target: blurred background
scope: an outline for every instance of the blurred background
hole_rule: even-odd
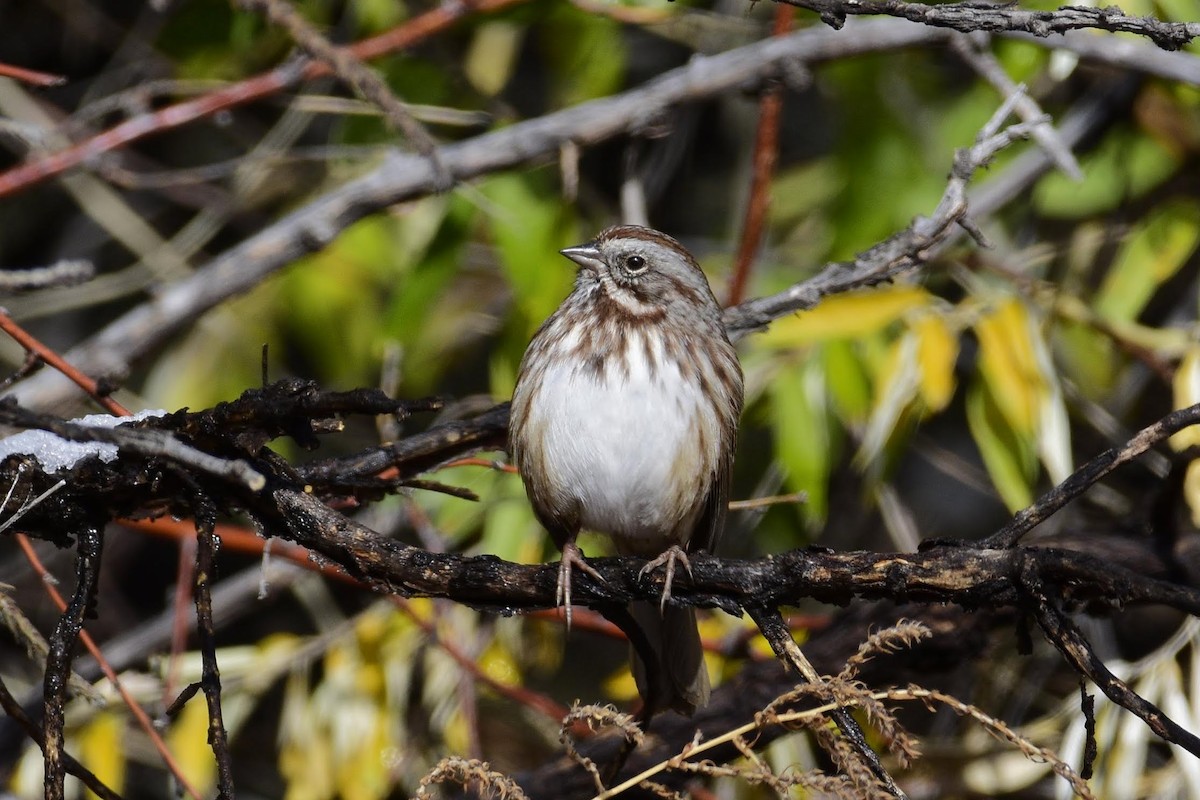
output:
[[[569,290],[574,270],[556,251],[639,214],[692,249],[721,299],[727,300],[753,194],[770,197],[762,233],[749,243],[744,299],[778,292],[876,244],[937,207],[954,160],[1005,99],[983,63],[1021,84],[1071,141],[1081,177],[1046,167],[1022,173],[1039,144],[1017,143],[972,182],[1005,198],[974,218],[992,247],[962,240],[915,274],[871,289],[832,297],[739,342],[748,388],[735,477],[735,499],[775,498],[732,513],[720,555],[748,558],[814,544],[835,549],[913,550],[921,539],[985,536],[1081,463],[1173,409],[1200,401],[1197,318],[1200,228],[1200,79],[1173,80],[1026,41],[999,37],[837,58],[670,108],[639,131],[520,164],[364,216],[322,248],[148,345],[115,396],[129,408],[203,409],[261,384],[264,344],[270,377],[311,377],[330,390],[378,385],[401,397],[447,397],[446,411],[397,423],[354,421],[316,455],[346,454],[509,399],[524,345]],[[154,133],[56,177],[0,194],[0,268],[27,269],[79,258],[96,266],[94,281],[4,299],[14,320],[63,353],[256,232],[377,167],[403,141],[377,108],[334,77],[309,80],[166,130],[169,110],[298,59],[293,38],[259,14],[218,0],[0,2],[0,62],[64,77],[56,87],[0,78],[0,169],[8,170],[137,119]],[[399,604],[316,573],[224,550],[219,654],[242,797],[406,797],[442,754],[480,755],[503,771],[535,766],[558,752],[557,726],[532,697],[633,703],[623,644],[584,628],[566,640],[557,620],[484,617],[464,607],[418,600]],[[815,14],[764,3],[532,1],[457,8],[459,19],[369,62],[439,144],[453,142],[637,87],[695,58],[764,40],[775,26],[823,28]],[[186,613],[174,594],[188,542],[115,526],[107,534],[99,616],[88,626],[152,716],[200,671],[193,641],[170,633]],[[479,502],[413,490],[362,512],[378,532],[432,549],[484,553],[528,563],[557,557],[499,452],[438,472],[434,479],[477,492]],[[1200,506],[1200,481],[1165,450],[1119,474],[1037,532],[1063,546],[1087,547],[1089,536],[1126,537],[1148,546],[1191,534]],[[1077,688],[1049,648],[1018,658],[1010,634],[1000,634],[995,657],[947,681],[1009,724],[1025,724],[1050,747],[1078,747]],[[953,717],[929,727],[928,796],[1051,796],[1050,768],[1019,760]],[[69,749],[128,798],[169,797],[169,774],[119,700],[102,707],[79,700],[71,707]],[[1190,631],[1168,651],[1158,649],[1180,620],[1154,613],[1093,623],[1087,630],[1104,657],[1138,659],[1184,726],[1197,730]],[[406,26],[444,7],[396,0],[306,0],[287,4],[338,45]],[[1112,721],[1102,773],[1136,778],[1136,796],[1188,796],[1191,767]],[[203,703],[194,699],[164,732],[184,774],[207,795],[215,780]],[[0,581],[44,633],[58,616],[19,550],[0,542]],[[0,770],[15,797],[41,796],[40,755],[12,724],[0,728]],[[29,710],[36,711],[41,672],[9,638],[0,669]],[[757,191],[752,179],[764,95],[780,99],[775,164]],[[1126,0],[1125,12],[1194,22],[1200,9],[1192,0]],[[706,639],[724,643],[749,632],[751,623],[714,612],[703,621]],[[771,746],[772,763],[817,766],[821,759],[793,737]],[[39,549],[52,573],[70,581],[72,553]],[[799,608],[797,627],[829,625],[831,608]],[[710,671],[733,675],[741,662],[714,644]],[[743,783],[716,781],[715,797],[766,796]],[[14,372],[25,353],[6,338],[0,356]],[[272,445],[291,460],[312,457],[283,440]],[[1150,63],[1148,39],[1121,37]],[[81,392],[64,415],[94,412]],[[1197,76],[1195,44],[1176,55]],[[606,553],[605,540],[584,538],[586,554]]]

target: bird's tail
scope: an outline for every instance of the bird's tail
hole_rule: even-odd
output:
[[[632,646],[632,671],[640,693],[650,713],[666,707],[687,715],[708,704],[710,692],[709,676],[703,658],[703,652],[694,608],[670,605],[661,611],[658,602],[634,602],[627,608],[638,629],[636,633],[629,632]]]

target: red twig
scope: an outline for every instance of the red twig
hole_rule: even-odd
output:
[[[540,712],[556,722],[560,721],[567,713],[565,708],[545,696],[522,687],[499,682],[482,672],[479,667],[459,649],[438,635],[434,626],[417,615],[406,598],[394,597],[395,601],[431,639],[476,679],[500,695]],[[280,557],[345,582],[358,585],[357,581],[335,565],[311,560],[307,548],[280,539],[272,543],[272,557]],[[266,542],[254,532],[230,524],[217,524],[215,531],[223,550],[260,555]],[[189,522],[160,518],[155,520],[120,520],[123,526],[158,536],[177,540],[185,536],[194,536],[194,529]],[[556,612],[545,612],[545,618],[553,619]]]
[[[80,640],[118,693],[144,732],[148,736],[169,770],[186,793],[197,800],[203,800],[202,796],[187,780],[181,768],[144,710],[127,691],[120,681],[116,673],[86,630],[80,632]],[[53,580],[34,550],[27,536],[18,532],[14,538],[35,572],[39,577],[46,591],[61,613],[66,610],[67,604],[55,587]]]
[[[779,130],[783,99],[782,86],[773,83],[763,90],[760,100],[759,119],[755,142],[751,188],[738,252],[728,294],[728,305],[736,305],[744,299],[750,272],[761,243],[770,201],[770,183],[777,162]],[[794,12],[788,5],[776,5],[772,36],[782,36],[790,30]]]
[[[117,691],[162,758],[168,769],[188,794],[197,800],[202,800],[199,792],[190,784],[146,713],[122,685],[116,673],[86,630],[80,631],[80,640]],[[0,329],[7,333],[28,351],[65,375],[115,415],[129,416],[130,412],[114,400],[100,394],[96,382],[76,369],[57,354],[18,325],[0,309]],[[34,571],[42,580],[43,587],[60,611],[64,611],[68,606],[24,533],[16,533],[14,538]]]
[[[110,397],[101,394],[97,382],[77,370],[54,351],[34,337],[20,326],[4,311],[0,309],[0,328],[28,351],[61,373],[81,388],[115,416],[128,416],[132,413]]]
[[[135,117],[77,144],[0,173],[0,196],[11,194],[85,163],[111,151],[150,135],[175,128],[270,95],[298,82],[330,74],[330,67],[323,62],[310,62],[299,68],[286,65],[194,99]],[[347,50],[357,58],[367,60],[414,44],[442,31],[458,20],[471,14],[492,12],[526,0],[480,0],[476,2],[446,3],[387,32],[349,46]]]
[[[521,686],[499,682],[483,672],[477,664],[454,645],[438,635],[434,624],[422,618],[413,610],[407,598],[393,597],[395,604],[407,613],[415,624],[465,670],[474,678],[502,696],[539,712],[556,722],[561,721],[568,713],[567,708],[545,696]]]
[[[485,467],[509,473],[515,473],[519,470],[513,465],[496,460],[492,460],[475,457],[468,457],[455,460],[442,465],[439,469],[467,466],[478,466]]]
[[[50,87],[64,84],[67,80],[64,76],[38,71],[0,62],[0,77],[7,77],[31,85],[39,87]]]
[[[169,659],[163,689],[164,707],[169,707],[175,698],[182,662],[180,657],[187,646],[188,612],[192,604],[192,589],[194,584],[197,543],[197,538],[193,525],[191,535],[180,538],[178,543],[179,551],[176,584],[173,600],[174,614]]]

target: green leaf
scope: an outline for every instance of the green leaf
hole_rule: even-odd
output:
[[[1015,432],[982,381],[975,381],[968,390],[966,398],[966,413],[969,428],[997,491],[1010,511],[1014,512],[1029,505],[1033,499],[1031,487],[1036,463],[1032,442]]]
[[[500,477],[490,498],[482,535],[477,550],[509,560],[527,563],[541,561],[549,536],[537,521],[527,498],[520,477],[514,474],[505,474]]]
[[[778,458],[786,473],[786,482],[790,490],[807,492],[807,502],[797,507],[808,527],[812,529],[823,523],[828,512],[828,480],[833,456],[829,421],[826,406],[823,371],[818,359],[808,359],[804,364],[780,370],[773,382],[771,393],[771,408]]]
[[[405,18],[405,5],[391,0],[354,0],[355,14],[356,20],[360,34],[382,31],[397,25]]]
[[[1126,131],[1111,133],[1096,150],[1080,158],[1084,179],[1081,183],[1056,172],[1048,173],[1036,186],[1033,197],[1034,205],[1039,212],[1049,216],[1075,218],[1095,215],[1119,207],[1121,203],[1140,196],[1175,172],[1179,165],[1178,158],[1150,138]]]
[[[1119,373],[1112,338],[1098,331],[1093,325],[1064,319],[1053,327],[1055,351],[1059,365],[1086,397],[1103,396],[1112,386]]]
[[[489,178],[480,188],[488,200],[489,222],[502,267],[514,290],[516,304],[524,316],[524,333],[526,341],[541,322],[554,311],[568,293],[575,274],[571,264],[557,251],[576,242],[571,241],[574,229],[569,212],[540,173],[506,173]]]
[[[526,28],[503,20],[489,22],[479,26],[463,63],[464,73],[473,86],[486,96],[491,97],[502,91],[507,84],[515,70],[525,36]]]
[[[903,427],[900,423],[907,417],[906,413],[918,398],[920,374],[917,360],[919,343],[917,335],[910,330],[891,343],[891,351],[883,366],[882,370],[874,375],[876,389],[873,406],[868,424],[862,435],[860,449],[855,460],[862,467],[868,466],[877,461],[884,452],[886,446],[896,432]]]
[[[820,355],[823,360],[830,400],[836,414],[846,425],[855,425],[864,421],[871,408],[872,398],[871,382],[852,339],[843,339],[829,342],[814,352],[814,356]]]
[[[1161,285],[1175,275],[1195,250],[1200,237],[1200,210],[1194,202],[1178,201],[1155,208],[1126,238],[1094,301],[1095,310],[1101,316],[1111,320],[1130,321],[1136,319]]]
[[[461,279],[463,255],[477,210],[457,195],[448,201],[444,198],[431,198],[421,203],[403,219],[395,244],[402,271],[393,277],[387,306],[383,313],[382,337],[401,344],[404,355],[402,364],[404,391],[413,394],[433,392],[452,361],[450,355],[461,350],[468,342],[466,334],[470,327],[467,321],[472,312],[473,295],[464,296],[469,283]]]
[[[323,379],[344,385],[362,385],[375,382],[382,305],[385,297],[384,288],[402,268],[395,249],[397,226],[394,219],[386,215],[373,215],[349,227],[327,248],[301,261],[285,274],[280,284],[280,323],[315,364]]]
[[[620,88],[625,68],[626,56],[619,23],[605,15],[585,12],[565,2],[553,5],[538,27],[540,42],[548,67],[544,73],[545,79],[550,82],[552,102],[554,106],[568,106],[609,94]]]

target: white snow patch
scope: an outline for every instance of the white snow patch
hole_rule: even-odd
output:
[[[90,456],[96,456],[106,463],[117,459],[118,445],[96,442],[78,442],[67,440],[47,431],[39,430],[27,430],[0,440],[0,460],[12,454],[23,454],[32,456],[39,462],[46,473],[53,473],[60,470],[74,467],[77,462]],[[94,414],[71,420],[75,424],[100,428],[113,428],[123,423],[168,415],[168,411],[159,409],[148,409],[127,417],[119,417],[106,414]]]

